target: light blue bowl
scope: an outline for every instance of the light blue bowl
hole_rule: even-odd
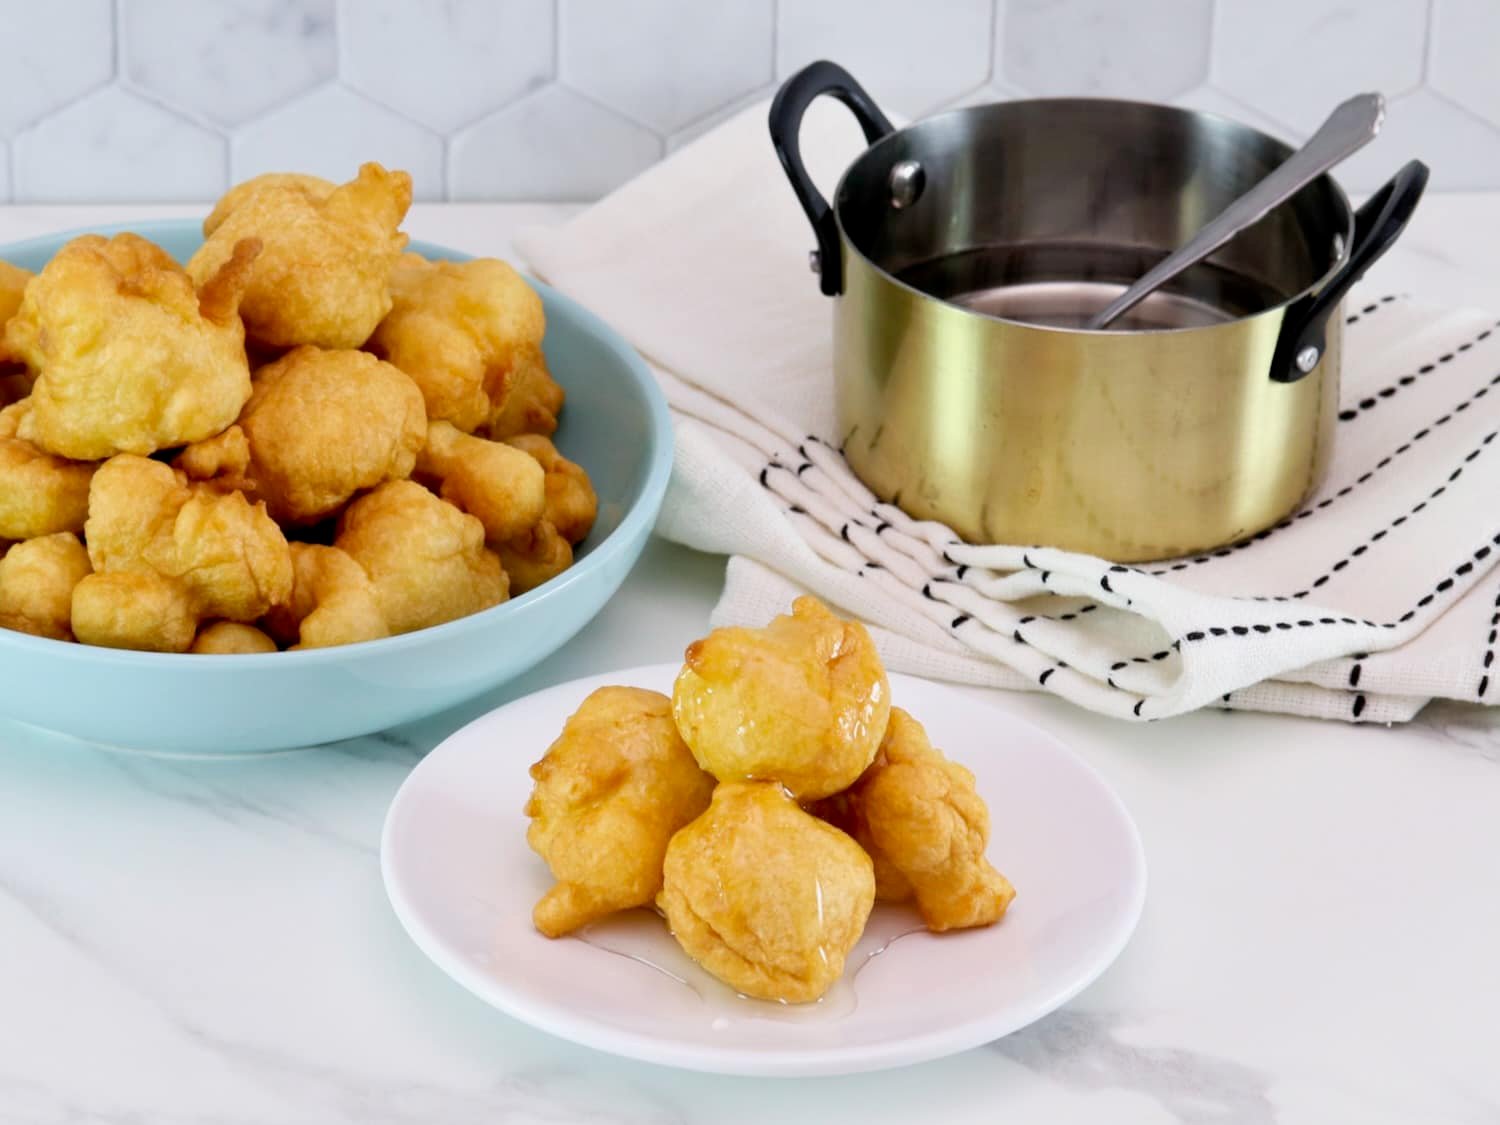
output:
[[[551,371],[568,393],[556,441],[565,454],[585,466],[599,494],[599,517],[572,568],[543,586],[479,614],[403,636],[335,648],[261,655],[199,656],[128,652],[52,641],[0,629],[0,715],[106,745],[173,752],[234,753],[306,746],[364,734],[437,712],[515,677],[548,656],[587,623],[614,594],[642,551],[660,507],[671,467],[671,428],[665,400],[645,364],[621,337],[576,302],[535,281],[548,320],[544,348]],[[201,243],[199,223],[183,219],[101,229],[100,234],[133,229],[184,262]],[[75,231],[0,247],[0,258],[37,271]],[[415,241],[410,248],[429,257],[462,260],[470,255]]]

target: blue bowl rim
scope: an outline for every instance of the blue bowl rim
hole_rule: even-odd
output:
[[[496,624],[540,602],[562,595],[628,549],[630,543],[650,532],[664,498],[673,462],[672,425],[666,399],[644,360],[622,335],[580,303],[526,273],[526,281],[619,354],[632,381],[644,398],[650,423],[648,439],[649,468],[640,492],[617,526],[580,561],[539,587],[485,610],[439,625],[390,637],[338,646],[271,653],[214,655],[148,652],[84,645],[0,629],[0,650],[11,649],[21,655],[85,657],[90,663],[207,674],[216,671],[279,668],[305,668],[344,662],[354,656],[417,649]],[[130,232],[146,237],[183,233],[185,227],[201,237],[201,220],[166,218],[72,229],[0,245],[0,257],[58,246],[74,237],[92,233],[106,235]],[[471,260],[476,256],[424,240],[412,239],[407,249],[419,252],[435,252],[450,260]]]

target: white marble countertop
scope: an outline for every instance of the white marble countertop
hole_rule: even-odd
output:
[[[382,893],[376,846],[387,803],[419,755],[471,716],[519,693],[584,674],[675,658],[704,628],[722,579],[723,561],[655,540],[618,598],[568,645],[524,678],[460,710],[396,731],[317,750],[234,760],[171,760],[106,752],[0,723],[0,1123],[103,1123],[123,1125],[464,1125],[483,1122],[898,1122],[1319,1123],[1496,1122],[1500,1108],[1500,714],[1440,704],[1407,728],[1384,729],[1213,711],[1148,726],[1120,725],[1043,696],[1005,696],[1005,705],[1071,744],[1116,786],[1141,826],[1152,886],[1139,932],[1113,969],[1060,1013],[989,1047],[923,1066],[845,1079],[766,1081],[694,1075],[613,1059],[536,1033],[475,1001],[431,966],[402,933]],[[1432,196],[1376,276],[1394,290],[1500,309],[1500,195]],[[568,213],[548,206],[429,205],[412,210],[412,234],[482,252],[504,253],[514,228]],[[0,243],[49,230],[183,212],[186,208],[0,208]]]

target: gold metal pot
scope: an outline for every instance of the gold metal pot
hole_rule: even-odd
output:
[[[1119,292],[1290,155],[1291,148],[1242,124],[1180,108],[1096,99],[1018,101],[951,111],[896,132],[855,80],[834,64],[821,61],[787,80],[770,109],[772,139],[819,240],[812,262],[834,303],[835,383],[844,454],[874,492],[917,517],[941,520],[970,541],[1051,545],[1123,561],[1152,560],[1201,551],[1250,536],[1285,516],[1317,485],[1328,463],[1336,421],[1343,295],[1400,233],[1422,193],[1428,169],[1413,160],[1356,213],[1332,178],[1325,176],[1102,332],[1079,327]],[[872,144],[843,175],[831,209],[807,178],[797,142],[802,113],[825,92],[851,107]]]

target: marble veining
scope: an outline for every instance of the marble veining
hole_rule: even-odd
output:
[[[1239,1062],[1176,1046],[1145,1047],[1126,1042],[1118,1032],[1131,1021],[1125,1014],[1071,1009],[1055,1013],[1036,1024],[990,1045],[991,1050],[1039,1074],[1078,1090],[1121,1090],[1142,1094],[1162,1107],[1173,1119],[1186,1125],[1272,1125],[1279,1119],[1270,1095],[1273,1078]]]

